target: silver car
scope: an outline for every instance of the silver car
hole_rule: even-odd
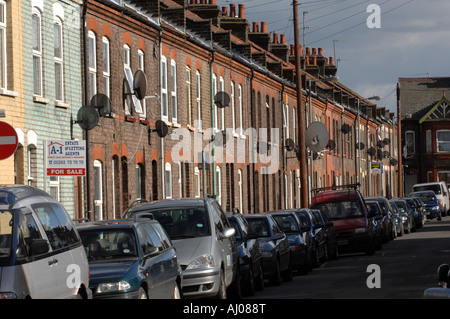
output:
[[[165,229],[177,251],[177,256],[183,270],[183,296],[187,298],[195,298],[216,296],[223,299],[227,297],[227,288],[238,281],[237,275],[238,259],[237,243],[234,237],[235,229],[231,228],[226,217],[217,201],[207,196],[202,199],[187,199],[165,200],[148,203],[142,203],[128,209],[121,218],[134,218],[140,214],[151,213]]]
[[[28,186],[19,185],[15,186],[0,187],[0,299],[49,298],[89,298],[93,295],[88,288],[89,272],[87,257],[79,236],[69,216],[61,204],[44,191]]]

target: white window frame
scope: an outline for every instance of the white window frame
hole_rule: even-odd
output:
[[[171,89],[171,98],[172,118],[172,122],[177,124],[178,120],[178,110],[177,89],[177,67],[175,59],[171,59],[170,68]]]
[[[49,179],[49,192],[52,197],[58,201],[60,200],[60,177],[58,176],[50,176]]]
[[[202,125],[201,120],[202,122],[201,115],[201,75],[199,71],[197,69],[196,74],[196,95],[197,111],[198,129],[202,129]]]
[[[164,185],[165,189],[165,198],[168,199],[172,198],[173,194],[172,181],[172,165],[168,162],[166,162],[165,167]]]
[[[165,121],[168,121],[168,102],[167,81],[167,59],[164,55],[161,58],[161,80],[160,78],[161,84],[161,119]]]
[[[450,152],[450,151],[444,151],[446,150],[441,151],[440,148],[440,144],[450,144],[450,140],[448,141],[439,141],[439,133],[444,132],[449,132],[450,134],[450,130],[437,130],[436,133],[436,138],[437,152],[440,153],[446,153]]]
[[[221,177],[221,170],[220,166],[216,166],[216,171],[215,169],[216,177],[216,190],[217,202],[222,205],[221,201],[222,199],[222,194]]]
[[[102,164],[100,161],[96,160],[94,162],[94,170],[99,170],[98,176],[100,180],[94,180],[94,220],[102,220],[103,218],[103,193]],[[98,209],[98,213],[96,216],[95,213],[96,209]],[[97,194],[96,189],[98,186],[98,194]],[[97,197],[95,195],[100,195]]]
[[[33,84],[34,82],[33,92],[35,96],[43,96],[43,65],[42,58],[43,60],[42,45],[42,15],[41,11],[37,8],[33,6],[32,13],[32,20],[33,16],[37,16],[39,23],[38,30],[32,30],[33,33],[37,31],[38,41],[36,49],[33,42]],[[39,74],[36,74],[34,69],[35,63],[35,59],[38,60],[38,70]],[[38,78],[35,77],[38,76]],[[38,84],[38,86],[35,85]]]
[[[221,109],[221,121],[220,130],[224,131],[225,129],[225,107],[222,106]],[[224,78],[221,75],[219,78],[219,92],[224,92],[225,90]]]
[[[110,60],[110,42],[108,38],[104,36],[102,38],[103,70],[103,86],[104,94],[109,97],[110,97],[110,71],[111,67]]]
[[[7,61],[6,42],[7,26],[6,5],[6,1],[0,1],[0,58],[0,66],[1,70],[0,77],[0,87],[6,90],[8,86],[7,83]]]
[[[138,69],[142,70],[145,74],[145,52],[139,49],[138,52]],[[140,115],[141,118],[145,118],[146,116],[146,102],[145,98],[140,101],[142,112]]]
[[[185,85],[186,95],[187,114],[186,121],[187,125],[192,125],[192,108],[191,89],[191,70],[189,66],[186,66],[186,71],[185,75],[186,75],[185,79],[186,81]]]
[[[231,81],[230,86],[230,101],[231,105],[232,121],[232,132],[235,137],[236,135],[236,116],[235,93],[235,85],[233,81]]]
[[[94,32],[90,30],[88,33],[88,54],[89,62],[88,60],[89,78],[89,88],[90,100],[97,92],[97,87],[96,78],[97,74],[96,47],[96,36]]]
[[[194,181],[195,185],[194,186],[195,198],[199,198],[200,196],[201,191],[200,190],[200,174],[198,166],[195,166],[194,171]]]
[[[131,93],[134,93],[134,89],[133,85],[134,81],[134,76],[132,72],[131,65],[131,48],[126,44],[124,44],[123,49],[123,55],[124,71],[126,78],[127,81],[131,91]],[[125,99],[125,102],[126,108],[125,112],[131,113],[130,109],[134,108],[135,113],[141,114],[143,113],[142,108],[142,106],[139,99],[133,94],[132,96],[131,94],[131,99]],[[131,101],[133,105],[129,105],[127,104]]]
[[[54,48],[54,55],[55,77],[55,100],[57,101],[64,102],[65,98],[65,94],[64,85],[65,82],[64,77],[64,50],[63,39],[64,41],[63,32],[63,22],[60,17],[54,16],[54,27],[55,29],[55,25],[59,25],[59,34],[60,50],[60,54],[58,57],[56,51],[56,46]],[[60,68],[60,81],[61,82],[57,83],[57,66],[61,67]],[[60,91],[59,97],[57,92],[58,92],[58,86]],[[56,37],[55,37],[54,41],[56,45]],[[54,29],[54,34],[54,36],[56,32]]]
[[[217,131],[218,131],[218,116],[217,114],[218,112],[217,106],[214,102],[214,130]],[[213,82],[212,93],[213,101],[217,91],[217,77],[214,73],[213,76]]]
[[[239,108],[239,119],[240,129],[239,127],[240,132],[239,133],[241,138],[244,138],[244,134],[243,117],[243,89],[241,84],[239,84],[238,89]]]

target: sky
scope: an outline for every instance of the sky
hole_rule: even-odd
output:
[[[400,77],[450,77],[450,1],[446,0],[303,0],[299,0],[299,18],[300,40],[304,47],[323,48],[324,56],[334,56],[340,82],[364,97],[380,96],[381,100],[375,103],[380,107],[384,107],[392,112],[396,112],[396,85]],[[222,7],[232,3],[245,5],[245,15],[251,26],[253,22],[267,22],[269,33],[285,34],[288,43],[294,43],[293,15],[292,0],[217,0],[217,4]],[[376,10],[371,7],[378,7],[380,15]]]

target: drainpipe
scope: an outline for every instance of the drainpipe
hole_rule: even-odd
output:
[[[215,141],[215,116],[214,93],[213,70],[213,64],[215,60],[215,51],[211,51],[210,70],[210,87],[211,103],[210,101],[211,109],[211,122],[212,130],[211,141]],[[211,154],[213,157],[213,167],[212,169],[210,168],[212,171],[212,177],[213,195],[216,196],[216,170],[215,147],[213,142],[212,145]]]
[[[84,70],[84,92],[85,98],[84,105],[89,105],[89,95],[88,86],[89,72],[87,60],[87,22],[86,15],[88,0],[83,0],[82,22],[83,34],[83,48]],[[90,161],[89,134],[89,130],[84,130],[86,143],[86,180],[85,178],[87,210],[85,216],[91,221],[91,203],[90,180]]]

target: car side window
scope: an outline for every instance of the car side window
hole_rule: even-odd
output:
[[[267,219],[269,220],[269,224],[272,229],[273,234],[281,233],[281,232],[280,228],[279,228],[277,223],[270,217]]]
[[[218,231],[221,232],[224,230],[224,225],[221,216],[221,212],[217,206],[218,206],[216,202],[213,201],[210,206],[211,208],[213,221]]]
[[[165,250],[163,249],[166,247],[164,247],[162,242],[155,230],[150,224],[145,224],[143,225],[142,225],[148,236],[150,237],[151,241],[155,247],[158,247],[159,251]]]
[[[81,242],[79,237],[75,230],[73,225],[63,207],[55,203],[39,203],[30,205],[37,215],[40,222],[43,226],[50,244],[53,250],[62,249]]]
[[[155,229],[161,239],[163,244],[165,248],[168,248],[172,246],[170,239],[165,231],[160,224],[152,224],[151,226]]]
[[[31,211],[23,207],[18,215],[19,217],[17,226],[18,232],[18,244],[16,252],[17,259],[25,258],[30,256],[31,242],[35,239],[42,239],[42,237],[38,227],[32,215]]]
[[[156,247],[158,246],[154,244],[146,230],[140,225],[136,227],[139,243],[140,246],[144,254],[149,247]]]

